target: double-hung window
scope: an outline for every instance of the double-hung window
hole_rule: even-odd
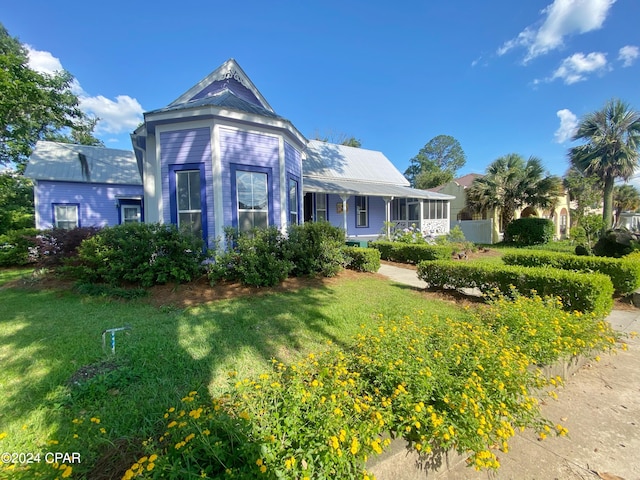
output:
[[[69,230],[79,226],[78,217],[78,205],[74,204],[54,204],[54,226],[57,228]]]
[[[289,225],[298,225],[298,182],[291,178],[289,181],[288,199],[289,203]]]
[[[355,196],[356,214],[356,227],[368,227],[368,197],[364,196]]]
[[[199,170],[181,170],[175,172],[176,176],[176,194],[177,216],[178,227],[182,230],[192,233],[195,238],[202,238],[203,233],[202,226],[201,182]]]
[[[236,177],[237,209],[239,231],[249,231],[254,228],[264,228],[268,227],[269,217],[268,187],[267,174],[260,172],[236,170]]]
[[[319,193],[315,195],[315,220],[318,222],[327,221],[327,195]]]

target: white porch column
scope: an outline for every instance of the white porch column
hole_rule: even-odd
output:
[[[449,233],[451,229],[451,205],[451,201],[449,200],[446,201],[447,209],[447,221],[448,219],[447,226],[447,233]]]
[[[350,196],[348,195],[339,195],[342,200],[343,225],[343,226],[345,233],[345,238],[349,237],[348,236],[347,225],[347,202]]]
[[[387,240],[391,240],[391,210],[390,203],[393,199],[393,197],[383,197],[383,199],[385,203],[385,216],[386,234]]]
[[[420,205],[419,212],[419,229],[420,233],[424,236],[423,226],[424,212],[424,206],[425,200],[421,198],[419,205]]]

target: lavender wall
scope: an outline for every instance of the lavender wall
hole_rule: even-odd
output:
[[[169,175],[169,166],[189,163],[204,164],[206,183],[205,189],[207,210],[206,214],[207,218],[208,238],[213,234],[215,225],[212,174],[211,139],[209,127],[178,130],[160,133],[160,154],[162,185],[163,223],[171,223]]]
[[[117,202],[117,196],[143,196],[143,189],[142,185],[129,185],[92,184],[68,182],[38,181],[35,190],[37,198],[37,219],[36,228],[41,229],[53,228],[53,211],[52,204],[60,203],[79,204],[79,224],[84,227],[95,226],[117,225],[119,220]]]
[[[369,196],[369,226],[365,228],[360,227],[356,227],[356,220],[355,197],[351,195],[347,202],[347,236],[378,235],[383,231],[385,219],[385,203],[382,197]],[[343,214],[336,212],[337,203],[342,203],[340,196],[332,194],[328,196],[328,215],[329,221],[333,226],[343,227]]]
[[[279,221],[281,204],[280,193],[279,141],[277,137],[260,133],[243,131],[224,127],[220,127],[219,133],[222,177],[222,181],[224,196],[223,204],[224,216],[224,225],[232,225],[233,213],[236,208],[236,199],[231,198],[231,182],[236,180],[231,178],[231,164],[238,166],[270,168],[273,188],[272,195],[274,209],[273,218]]]

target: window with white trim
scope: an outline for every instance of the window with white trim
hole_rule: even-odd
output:
[[[140,205],[130,204],[121,204],[121,224],[132,223],[141,223],[141,209]]]
[[[364,196],[355,196],[356,214],[356,227],[368,227],[368,197]]]
[[[60,204],[56,204],[54,207],[54,226],[57,228],[69,230],[79,226],[78,217],[78,205]]]
[[[175,172],[176,176],[176,194],[177,216],[178,227],[183,231],[187,231],[193,234],[195,238],[201,238],[203,233],[202,230],[202,214],[201,193],[200,170],[182,170]]]
[[[317,222],[327,221],[327,194],[315,194],[315,218]]]
[[[238,170],[236,173],[236,182],[238,227],[239,231],[249,231],[254,228],[264,228],[268,227],[269,210],[267,173]]]

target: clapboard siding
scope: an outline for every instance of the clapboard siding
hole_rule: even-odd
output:
[[[208,231],[207,236],[215,229],[213,186],[212,180],[211,141],[210,128],[205,127],[162,132],[160,136],[160,154],[162,185],[163,223],[171,223],[170,203],[169,170],[169,165],[194,164],[204,164],[206,183],[205,189],[207,210],[206,214]]]
[[[368,196],[369,206],[368,227],[356,227],[356,219],[355,196],[351,195],[347,201],[347,233],[349,236],[376,235],[381,234],[386,220],[385,213],[385,203],[383,197]],[[330,194],[328,197],[328,218],[331,224],[338,227],[343,228],[343,214],[337,212],[338,204],[343,202],[339,195]]]
[[[232,225],[233,219],[233,213],[237,207],[236,200],[231,196],[232,186],[232,172],[231,165],[253,167],[271,168],[273,190],[268,194],[272,197],[274,209],[272,218],[280,219],[280,176],[279,153],[279,139],[275,136],[229,128],[220,127],[219,133],[221,164],[222,184],[224,195],[223,205],[224,215],[224,225]]]
[[[119,221],[117,202],[119,196],[143,196],[143,187],[139,185],[129,185],[95,184],[68,182],[38,181],[35,190],[38,200],[37,205],[36,228],[41,229],[53,228],[53,204],[79,204],[79,224],[84,227],[93,226],[101,227],[109,225],[117,225]]]

